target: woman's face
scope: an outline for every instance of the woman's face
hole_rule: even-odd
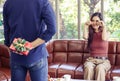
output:
[[[94,16],[91,21],[91,26],[92,24],[93,29],[98,30],[100,21],[100,18],[98,16]]]

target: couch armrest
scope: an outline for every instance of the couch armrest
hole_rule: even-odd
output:
[[[48,58],[48,62],[49,64],[53,62],[53,41],[49,41],[46,45],[46,49],[47,49],[49,55]]]
[[[10,50],[9,49],[6,45],[2,44],[0,44],[0,66],[3,67],[5,66],[6,68],[6,66],[9,67],[10,54]]]
[[[9,79],[5,73],[1,71],[0,72],[0,81],[4,81],[2,80],[8,81]]]
[[[1,66],[1,60],[0,62],[0,68]]]

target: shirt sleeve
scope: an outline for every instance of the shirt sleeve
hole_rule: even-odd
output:
[[[10,36],[9,38],[10,32],[10,28],[8,24],[8,21],[6,9],[6,4],[5,2],[3,9],[3,19],[4,31],[4,35],[5,41],[4,39],[4,44],[9,47],[10,45]]]
[[[39,35],[40,38],[44,40],[45,40],[45,42],[49,41],[55,33],[56,31],[56,19],[54,11],[48,0],[44,0],[44,5],[42,11],[42,17],[46,25],[46,29],[42,35]]]

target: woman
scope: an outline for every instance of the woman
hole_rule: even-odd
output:
[[[88,44],[87,47],[89,51],[90,55],[90,57],[86,59],[85,63],[84,64],[84,79],[89,80],[105,81],[105,77],[106,73],[110,68],[111,67],[110,62],[108,59],[108,34],[106,30],[106,28],[104,24],[102,14],[98,12],[94,13],[91,17],[89,22],[88,20],[85,24],[84,31],[84,39],[87,39],[88,40]]]

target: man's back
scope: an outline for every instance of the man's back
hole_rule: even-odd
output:
[[[45,42],[49,41],[55,33],[55,30],[56,24],[54,12],[49,3],[48,0],[30,0],[7,0],[7,1],[4,6],[3,14],[4,18],[4,25],[5,43],[8,47],[11,44],[15,37],[16,38],[22,38],[30,42],[36,40],[34,39],[40,38],[44,40],[45,40]],[[23,56],[22,57],[19,55],[15,54],[11,54],[12,59],[16,60],[16,62],[23,63],[27,62],[28,64],[34,61],[31,60],[32,58],[35,62],[38,58],[39,59],[42,57],[47,56],[46,50],[42,48],[46,46],[43,44],[39,46],[31,51],[30,50],[30,54],[27,57]],[[19,59],[25,59],[26,61],[23,60],[23,62]],[[34,55],[32,54],[35,53]],[[43,54],[44,53],[46,54]]]

